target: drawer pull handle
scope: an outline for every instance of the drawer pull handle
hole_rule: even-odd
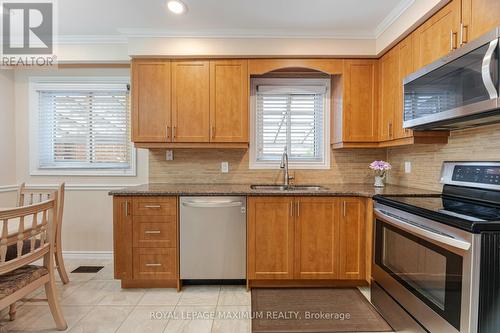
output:
[[[147,267],[158,267],[162,266],[161,264],[157,263],[148,263],[144,265]]]
[[[146,205],[143,207],[148,208],[161,208],[161,205]]]
[[[146,229],[145,234],[159,234],[162,232],[159,230],[147,230]]]

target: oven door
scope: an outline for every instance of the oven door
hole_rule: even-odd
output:
[[[471,285],[471,259],[472,243],[471,234],[441,225],[431,225],[437,223],[381,205],[375,208],[374,279],[421,324],[431,332],[450,333],[470,333]]]

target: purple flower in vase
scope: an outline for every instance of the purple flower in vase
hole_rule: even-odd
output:
[[[385,161],[379,160],[381,161],[375,161],[370,164],[369,167],[376,172],[377,176],[381,177],[385,177],[386,172],[392,168],[391,164]]]

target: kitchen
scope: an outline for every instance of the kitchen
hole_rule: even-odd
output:
[[[91,11],[91,2],[46,2],[54,5],[54,46],[49,53],[57,58],[56,66],[7,66],[0,69],[1,139],[0,208],[0,220],[4,221],[0,246],[0,289],[12,279],[14,262],[25,265],[29,258],[50,258],[35,270],[48,295],[29,278],[21,290],[6,291],[1,329],[24,332],[51,330],[114,332],[495,332],[499,330],[497,242],[500,218],[499,77],[500,0],[389,0],[374,4],[340,1],[310,5],[295,0],[285,11],[279,3],[211,1],[159,1],[141,6],[133,1],[101,3],[102,11]],[[9,0],[2,5],[4,11],[22,7]],[[28,215],[34,220],[31,234],[25,231]],[[49,195],[38,203],[33,198],[42,192]],[[4,42],[3,56],[13,50]]]

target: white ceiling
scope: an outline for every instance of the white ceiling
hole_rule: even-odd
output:
[[[176,16],[166,9],[166,0],[63,0],[57,2],[58,10],[58,34],[70,38],[92,38],[120,36],[196,36],[239,37],[243,36],[260,37],[331,37],[355,39],[360,38],[376,38],[406,9],[416,0],[234,0],[184,0],[189,10],[185,15]]]

